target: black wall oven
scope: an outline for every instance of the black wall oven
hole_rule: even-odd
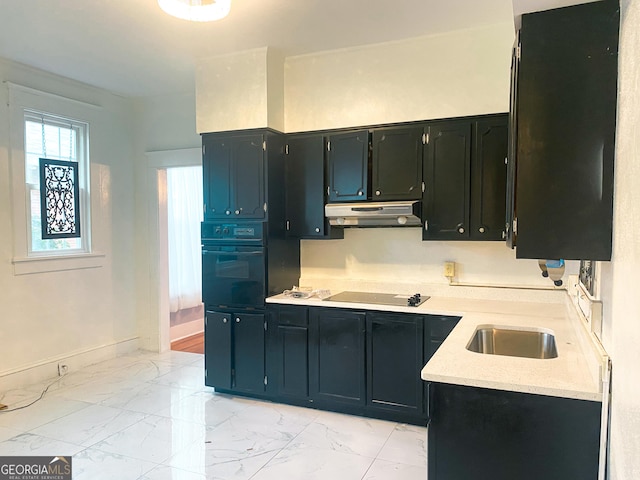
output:
[[[203,301],[208,308],[263,308],[267,292],[267,257],[264,224],[260,222],[235,224],[211,222],[203,222],[201,227],[202,241],[202,289]]]

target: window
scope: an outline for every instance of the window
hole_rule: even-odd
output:
[[[92,205],[90,197],[90,125],[96,125],[99,132],[104,124],[105,115],[102,105],[39,90],[5,81],[8,90],[11,191],[11,203],[14,275],[24,275],[92,268],[102,268],[105,264],[106,254],[100,251],[101,243],[93,246],[91,212],[98,218],[104,218],[106,214],[102,203],[96,202]],[[64,238],[60,235],[51,240],[43,241],[41,232],[42,216],[40,201],[40,159],[45,157],[52,163],[63,163],[63,171],[73,165],[78,167],[78,195],[73,197],[79,200],[77,206],[82,236],[78,238]],[[47,193],[55,192],[68,199],[65,186],[61,185],[59,190],[49,189]],[[55,219],[61,222],[66,217],[60,216]],[[98,175],[101,167],[98,163]],[[56,170],[57,176],[62,170]]]
[[[88,253],[90,249],[88,222],[89,210],[88,180],[89,176],[88,141],[88,124],[79,121],[30,110],[24,110],[24,124],[25,180],[27,196],[27,227],[29,232],[28,256],[32,257],[79,253]],[[43,212],[41,207],[40,158],[65,162],[76,162],[78,170],[79,198],[75,199],[80,208],[74,220],[82,228],[80,237],[70,238],[42,239]]]

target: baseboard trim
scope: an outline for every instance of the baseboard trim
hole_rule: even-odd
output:
[[[0,383],[2,387],[0,392],[20,388],[47,380],[58,376],[58,364],[63,363],[68,367],[67,373],[72,373],[83,367],[139,350],[139,338],[137,336],[115,342],[85,349],[53,357],[25,366],[3,372],[0,372]]]

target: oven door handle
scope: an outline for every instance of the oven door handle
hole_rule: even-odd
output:
[[[255,256],[264,255],[264,252],[259,250],[259,251],[235,252],[220,251],[216,251],[202,250],[202,254],[205,255],[228,256]]]

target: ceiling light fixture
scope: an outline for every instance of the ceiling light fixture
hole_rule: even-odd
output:
[[[229,13],[231,5],[231,0],[158,0],[159,7],[170,15],[182,19],[193,21],[205,22],[218,20],[226,17]]]

